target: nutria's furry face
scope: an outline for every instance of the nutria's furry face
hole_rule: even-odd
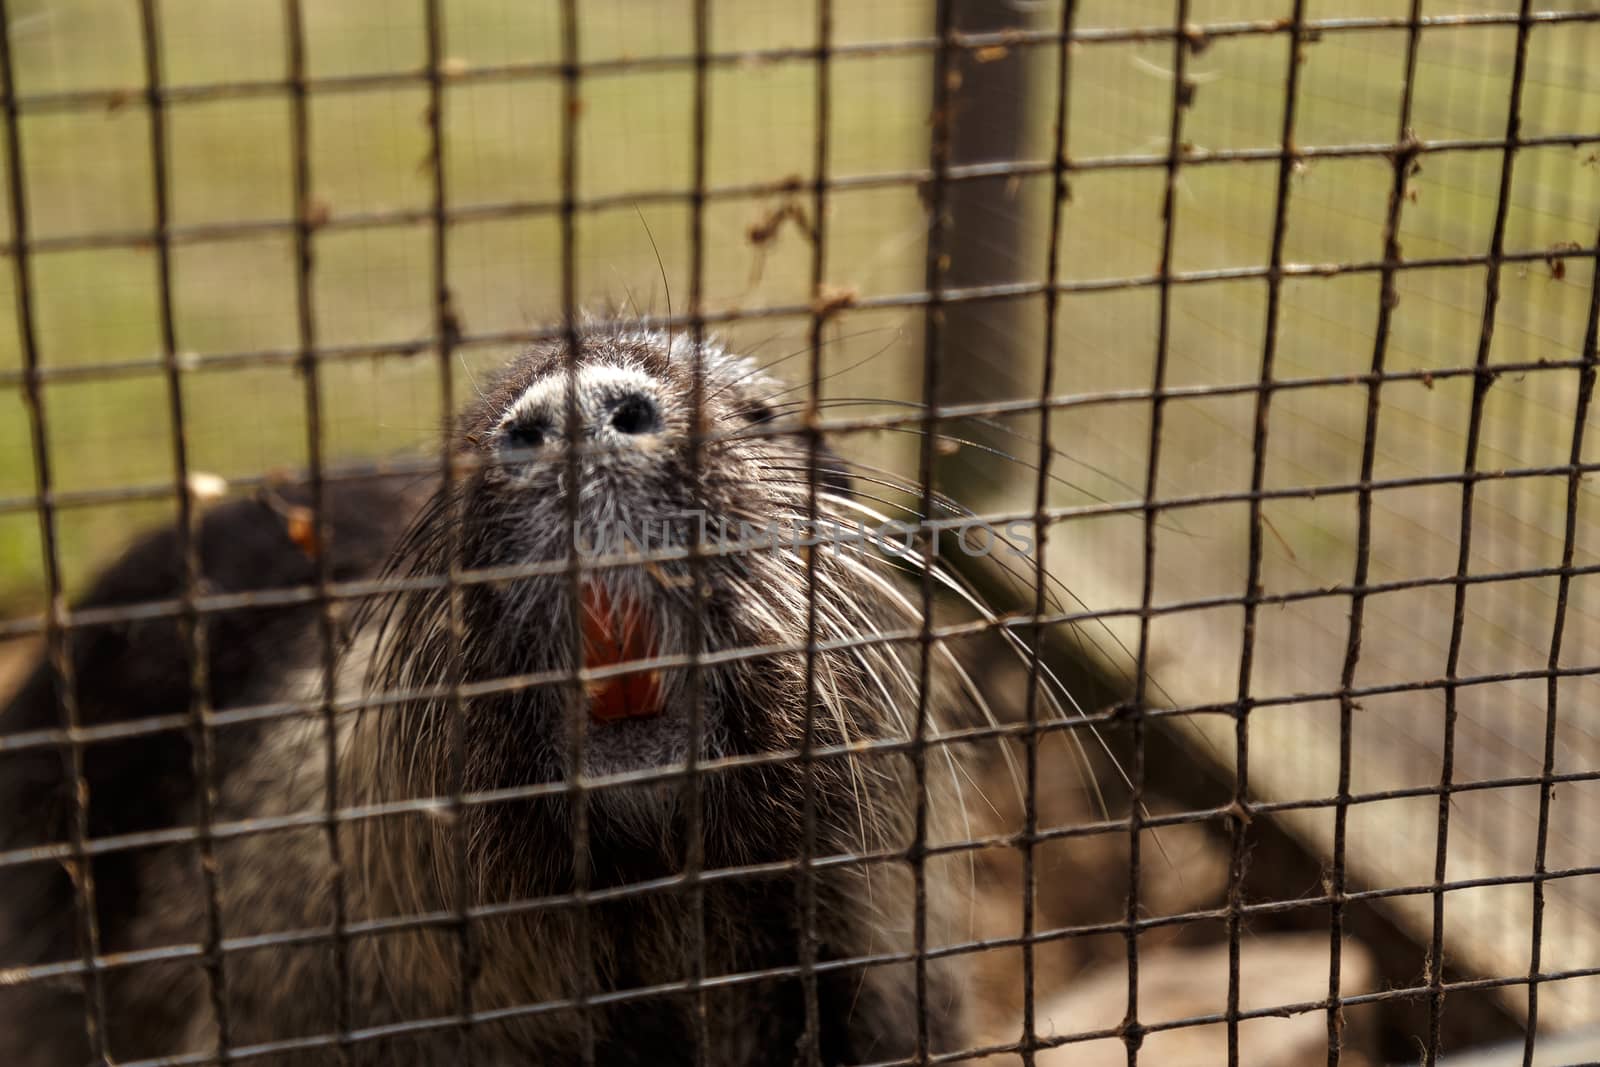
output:
[[[772,423],[767,400],[781,388],[754,364],[708,344],[701,350],[700,462],[691,455],[696,359],[690,338],[638,331],[585,334],[573,373],[559,343],[537,348],[515,361],[460,420],[456,446],[468,469],[454,491],[441,491],[397,551],[395,570],[407,576],[442,575],[456,552],[464,571],[494,578],[467,583],[459,597],[459,640],[452,639],[450,599],[437,589],[399,598],[384,630],[374,681],[384,687],[429,687],[586,669],[598,673],[580,694],[569,684],[543,684],[464,700],[464,792],[478,792],[568,780],[579,744],[586,776],[681,766],[693,751],[702,759],[798,750],[806,725],[807,560],[787,538],[808,527],[808,441]],[[707,862],[795,856],[803,801],[803,771],[790,762],[710,772],[703,783]],[[817,655],[814,670],[815,743],[828,745],[897,733],[915,686],[902,650],[880,644]],[[642,874],[673,865],[683,821],[679,781],[604,786],[590,794],[590,834],[596,866]],[[815,631],[819,639],[860,637],[905,625],[905,604],[877,561],[867,562],[858,549],[817,553]],[[472,808],[481,861],[524,882],[530,866],[565,864],[571,853],[566,802],[548,798]],[[383,746],[409,793],[450,793],[449,708],[436,701],[390,718]],[[863,789],[894,770],[842,757],[816,765],[822,821],[877,837],[896,819]],[[709,656],[754,648],[774,651],[707,665],[700,673],[697,745],[695,697],[687,669],[627,669],[630,662],[691,654],[696,644]],[[838,513],[845,503],[838,462],[824,453],[818,465],[819,514]],[[626,552],[685,549],[696,538],[704,545],[698,593],[686,559],[628,564]],[[576,472],[578,551],[584,562],[577,621],[572,608],[570,489]],[[579,442],[575,457],[568,448],[569,387]],[[732,548],[777,529],[782,535],[761,547]],[[498,578],[531,567],[543,573]]]
[[[644,565],[604,565],[630,553],[658,554],[684,549],[704,531],[709,541],[723,523],[761,528],[774,519],[790,526],[805,513],[805,492],[793,476],[806,457],[791,439],[739,433],[761,414],[760,398],[775,387],[752,366],[709,347],[704,353],[698,472],[692,453],[694,357],[691,340],[641,333],[587,337],[573,376],[558,345],[522,357],[464,418],[460,444],[479,464],[460,495],[464,566],[482,570],[565,563],[572,542],[569,485],[575,474],[580,488],[576,519],[581,557],[594,568],[581,579],[579,618],[573,619],[570,577],[553,574],[483,586],[467,599],[469,657],[481,675],[523,674],[572,668],[626,670],[630,661],[690,653],[697,619],[706,651],[780,643],[790,627],[763,622],[746,604],[773,601],[772,582],[750,583],[770,561],[718,558],[705,565],[699,606],[687,563],[663,559]],[[592,681],[582,699],[584,770],[598,775],[681,763],[690,754],[692,713],[687,672],[646,670]],[[549,687],[503,702],[500,743],[513,742],[520,761],[533,755],[540,766],[508,766],[505,773],[565,774],[573,739],[554,713],[574,700],[571,687]],[[724,687],[710,677],[702,703],[703,756],[764,747],[755,737],[772,731],[739,722]],[[569,456],[568,387],[574,388],[578,456]]]

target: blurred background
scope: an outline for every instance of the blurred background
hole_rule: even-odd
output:
[[[1149,700],[1181,708],[1238,701],[1257,390],[1269,319],[1270,263],[1290,62],[1299,64],[1283,262],[1272,377],[1300,385],[1274,392],[1266,425],[1260,615],[1252,638],[1247,796],[1278,808],[1251,821],[1247,898],[1314,902],[1247,923],[1245,1008],[1326,997],[1341,673],[1347,654],[1369,372],[1379,331],[1384,252],[1410,31],[1404,1],[1313,0],[1299,44],[1282,31],[1286,0],[1193,0],[1183,92],[1175,94],[1172,3],[1102,0],[1075,4],[1063,147],[1073,165],[1061,211],[1054,331],[1052,443],[1048,569],[1097,620],[1072,645],[1112,696],[1128,687],[1143,577],[1143,514],[1162,300],[1170,309],[1157,498],[1173,503],[1157,523]],[[1600,201],[1600,8],[1590,0],[1544,0],[1528,38],[1519,148],[1509,182],[1487,393],[1476,435],[1476,485],[1462,629],[1452,626],[1472,397],[1494,228],[1518,26],[1511,0],[1428,0],[1418,38],[1409,130],[1428,147],[1407,170],[1395,237],[1411,267],[1394,272],[1372,474],[1372,516],[1369,582],[1353,717],[1345,871],[1351,890],[1402,890],[1347,908],[1346,996],[1425,985],[1430,970],[1440,779],[1446,725],[1440,680],[1459,636],[1453,772],[1447,880],[1443,941],[1448,978],[1509,980],[1450,996],[1446,1050],[1515,1039],[1527,1022],[1534,863],[1549,696],[1543,670],[1561,626],[1552,798],[1541,969],[1549,975],[1600,962],[1600,716],[1596,490],[1587,468],[1577,494],[1571,589],[1558,625],[1557,596],[1585,331],[1592,340]],[[704,304],[728,344],[801,381],[810,327],[812,240],[824,230],[823,275],[836,302],[823,352],[827,419],[906,416],[922,387],[934,13],[931,0],[835,3],[827,214],[813,219],[816,0],[711,0]],[[167,418],[141,21],[132,0],[15,0],[8,6],[27,201],[36,333],[69,592],[140,528],[172,519],[173,428]],[[167,95],[173,307],[193,468],[238,486],[306,464],[307,423],[297,350],[292,141],[284,5],[257,0],[160,0],[160,49]],[[305,5],[315,266],[312,291],[330,462],[434,455],[444,414],[433,337],[426,23],[421,2],[316,0]],[[448,282],[468,341],[456,354],[457,396],[560,314],[561,85],[559,6],[551,0],[447,0],[443,4]],[[954,162],[1033,164],[951,186],[945,282],[956,287],[1015,284],[1018,296],[953,305],[941,335],[942,399],[955,403],[1036,400],[1045,363],[1060,2],[964,0],[955,24],[989,36],[954,59]],[[581,0],[577,255],[579,303],[600,313],[685,313],[690,289],[694,5],[683,0]],[[0,281],[0,618],[36,615],[45,596],[12,269]],[[1039,415],[1030,411],[946,424],[939,487],[990,515],[1032,514]],[[1237,729],[1229,713],[1165,718],[1148,738],[1153,810],[1226,805],[1237,783]],[[1223,1010],[1228,983],[1215,919],[1151,930],[1142,1022]],[[1066,926],[1120,918],[1127,889],[1126,842],[1066,837],[1041,850],[1041,915]],[[1141,899],[1148,915],[1219,908],[1227,900],[1230,828],[1223,819],[1167,831]],[[1118,938],[1057,940],[1049,964],[1055,1033],[1116,1026],[1125,1010]],[[1426,997],[1351,1005],[1352,1062],[1414,1062],[1427,1033]],[[1540,1034],[1579,1034],[1600,1023],[1600,978],[1580,975],[1540,986]],[[919,435],[911,425],[838,430],[834,447],[915,480]],[[1325,1062],[1323,1014],[1246,1023],[1242,1035],[1297,1022],[1296,1035],[1244,1047],[1241,1063]],[[1147,1039],[1149,1063],[1218,1063],[1216,1034],[1183,1029]],[[1183,96],[1169,292],[1157,287],[1174,97]],[[986,964],[999,1033],[1014,1033],[1015,953]],[[1067,761],[1045,821],[1099,818]],[[1016,888],[992,895],[995,936],[1017,932]],[[1064,1048],[1074,1063],[1123,1062],[1120,1041]],[[1016,881],[1010,859],[986,857],[995,886]],[[1015,831],[1020,810],[991,813]]]

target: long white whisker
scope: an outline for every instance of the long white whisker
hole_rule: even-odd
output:
[[[933,567],[933,575],[938,582],[959,597],[986,622],[993,624],[995,629],[1013,650],[1023,657],[1029,656],[1026,644],[974,593],[952,578],[941,568]],[[1041,663],[1041,670],[1057,690],[1068,700],[1079,717],[1087,720],[1088,714],[1067,689],[1053,669]],[[1091,724],[1088,728],[1123,781],[1131,791],[1133,783],[1098,729]],[[890,520],[858,501],[829,494],[831,503],[853,509],[881,524]],[[1067,719],[1064,709],[1054,694],[1048,688],[1044,693],[1048,704],[1063,722]],[[897,544],[894,550],[919,567],[924,565],[921,554]],[[1100,804],[1105,808],[1105,802],[1096,782],[1095,787]],[[875,538],[876,534],[868,533],[869,539]]]

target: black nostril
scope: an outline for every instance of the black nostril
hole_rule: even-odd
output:
[[[621,398],[611,407],[610,424],[618,432],[629,435],[650,434],[658,432],[662,429],[661,415],[654,401],[646,395],[634,393]]]

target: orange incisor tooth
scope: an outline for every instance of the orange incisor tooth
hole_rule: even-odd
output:
[[[591,670],[648,659],[657,655],[647,621],[638,605],[630,599],[613,597],[603,584],[586,581],[583,586],[583,637],[584,667]],[[659,671],[641,670],[590,681],[587,686],[591,717],[600,722],[612,722],[629,718],[651,717],[662,712]]]

